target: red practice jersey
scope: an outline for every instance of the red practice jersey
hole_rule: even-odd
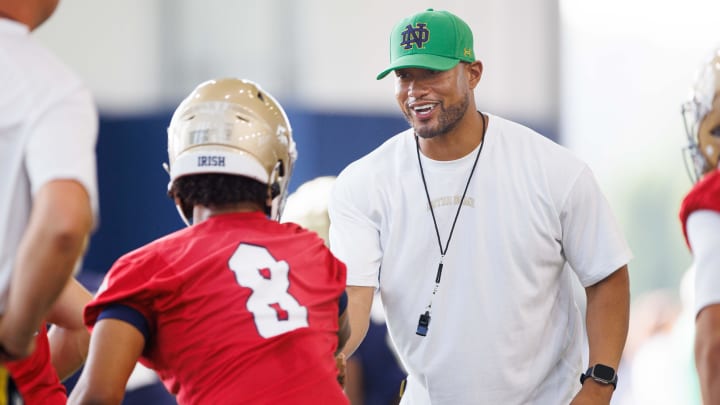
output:
[[[140,362],[156,371],[167,388],[181,404],[347,404],[348,400],[338,383],[334,354],[337,348],[338,316],[338,300],[345,288],[346,266],[334,257],[316,234],[291,223],[282,224],[268,219],[262,212],[218,215],[155,241],[120,258],[111,268],[95,298],[85,309],[85,322],[91,327],[104,307],[114,304],[129,306],[143,314],[149,326],[149,336]]]
[[[682,203],[679,215],[682,225],[683,232],[687,244],[689,245],[686,226],[687,220],[691,213],[698,210],[711,210],[720,212],[720,170],[714,170],[712,173],[708,174],[696,183],[684,199]]]
[[[64,405],[67,401],[66,390],[60,381],[54,368],[51,363],[49,343],[47,333],[47,329],[43,326],[36,337],[36,348],[30,356],[21,360],[5,363],[6,367],[13,379],[17,389],[23,399],[25,405]]]

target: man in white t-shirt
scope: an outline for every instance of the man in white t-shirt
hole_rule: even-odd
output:
[[[377,79],[394,71],[397,102],[412,128],[394,136],[371,153],[348,166],[337,178],[330,203],[330,247],[348,266],[348,291],[352,336],[343,351],[349,357],[365,336],[375,288],[381,295],[390,336],[409,375],[401,404],[608,404],[617,383],[616,373],[627,334],[629,311],[629,285],[627,265],[632,256],[617,223],[588,166],[559,145],[525,127],[492,114],[477,111],[473,91],[481,79],[483,66],[474,56],[472,32],[465,22],[449,12],[428,10],[401,20],[390,35],[390,65]],[[573,285],[575,276],[586,290],[588,348],[584,346],[583,320],[574,298]]]
[[[55,57],[31,38],[30,33],[53,14],[58,0],[9,0],[0,2],[0,89],[0,166],[3,176],[0,186],[0,328],[0,361],[23,358],[33,352],[36,332],[41,328],[48,313],[67,284],[85,248],[97,214],[97,194],[95,149],[98,125],[96,108],[89,92],[75,75]]]
[[[679,214],[684,235],[693,255],[693,266],[695,270],[695,359],[698,372],[703,402],[709,404],[720,404],[720,309],[720,217],[720,49],[716,49],[708,62],[703,65],[692,92],[691,99],[683,105],[683,111],[689,144],[687,148],[693,166],[691,174],[695,184],[684,198]]]

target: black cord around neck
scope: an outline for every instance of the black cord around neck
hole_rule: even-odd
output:
[[[420,315],[416,332],[420,336],[426,336],[428,332],[431,318],[432,300],[439,288],[443,266],[443,260],[449,246],[457,220],[473,175],[483,148],[485,140],[487,125],[485,116],[480,112],[483,124],[482,137],[481,142],[470,173],[451,227],[444,249],[442,245],[438,226],[432,205],[422,165],[420,154],[419,138],[415,134],[416,148],[418,161],[424,188],[436,233],[441,256],[436,275],[435,284],[430,301],[424,313]]]
[[[442,244],[436,219],[430,197],[421,161],[419,141],[417,135],[415,135],[416,147],[418,161],[422,180],[428,204],[431,214],[436,233],[441,255],[441,262],[447,252],[460,211],[463,205],[464,200],[480,156],[485,142],[486,124],[486,117],[480,112],[483,124],[482,139],[466,184],[453,221],[447,241],[444,248]],[[439,282],[440,276],[440,267],[436,280]]]

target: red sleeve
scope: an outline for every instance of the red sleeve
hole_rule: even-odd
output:
[[[172,291],[177,285],[177,279],[168,274],[168,267],[153,253],[152,244],[118,259],[106,275],[101,286],[92,301],[85,306],[84,313],[84,321],[87,326],[92,328],[103,309],[110,305],[121,304],[133,308],[143,315],[147,321],[150,336],[154,335],[156,330],[155,315],[157,311],[157,297],[163,294],[163,291]]]
[[[693,187],[683,200],[679,214],[683,233],[687,245],[690,247],[686,228],[687,220],[694,211],[701,210],[711,210],[720,212],[720,170],[717,170],[705,176],[697,183]]]
[[[66,389],[61,383],[51,362],[49,344],[46,327],[44,325],[38,332],[36,339],[36,348],[30,356],[21,360],[4,363],[14,380],[18,390],[22,396],[25,404],[61,405],[67,403]]]

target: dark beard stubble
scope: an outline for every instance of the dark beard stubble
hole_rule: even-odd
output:
[[[422,138],[427,139],[433,138],[437,136],[443,135],[453,130],[459,123],[466,111],[469,105],[469,95],[466,93],[462,101],[446,109],[441,103],[439,106],[441,112],[439,117],[437,127],[432,127],[414,128],[416,135]],[[407,122],[412,126],[414,125],[409,111],[404,114]]]

